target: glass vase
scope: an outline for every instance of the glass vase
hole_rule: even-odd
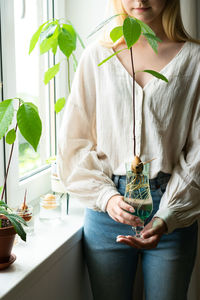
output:
[[[131,165],[131,161],[130,163],[126,163],[126,186],[125,190],[124,201],[130,205],[136,210],[132,214],[138,217],[139,217],[143,224],[143,225],[139,226],[132,227],[135,236],[139,238],[141,238],[141,232],[144,228],[144,224],[145,220],[151,215],[153,207],[152,197],[151,197],[149,181],[149,163],[144,164],[140,171],[141,172],[134,173],[132,170]]]

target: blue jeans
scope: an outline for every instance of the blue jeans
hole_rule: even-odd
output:
[[[116,235],[132,235],[132,231],[131,226],[119,223],[110,218],[108,214],[87,209],[86,211],[84,229],[84,251],[90,278],[94,300],[132,300],[133,289],[133,285],[137,267],[139,255],[141,256],[144,282],[145,296],[145,300],[186,300],[188,287],[196,256],[197,240],[197,221],[189,227],[175,230],[172,234],[163,235],[157,247],[151,250],[139,250],[116,242]],[[166,176],[166,180],[162,180],[160,186],[151,182],[151,193],[154,207],[152,215],[147,221],[148,223],[158,209],[160,200],[165,190],[169,177]],[[114,178],[114,180],[120,193],[123,195],[125,190],[125,176]]]

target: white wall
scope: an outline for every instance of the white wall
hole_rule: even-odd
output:
[[[199,17],[197,6],[198,4],[200,10],[199,0],[189,0],[191,1],[185,0],[180,0],[181,4],[181,8],[183,21],[185,27],[189,34],[193,37],[197,38],[199,32],[197,24]],[[199,25],[200,27],[200,24]]]

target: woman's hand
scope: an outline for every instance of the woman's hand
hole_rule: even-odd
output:
[[[129,213],[134,213],[134,208],[123,200],[123,196],[117,195],[113,195],[109,200],[106,207],[106,210],[110,217],[116,221],[121,223],[126,224],[133,226],[138,226],[143,225],[142,221],[137,217]]]
[[[161,219],[156,217],[157,218],[154,218],[146,225],[141,233],[142,238],[137,238],[133,236],[121,236],[121,235],[117,237],[117,242],[123,243],[138,249],[151,249],[156,248],[163,234],[167,231],[167,227],[165,222]]]

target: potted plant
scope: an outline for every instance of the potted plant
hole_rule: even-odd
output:
[[[10,153],[3,186],[0,189],[0,258],[0,268],[6,267],[15,260],[11,255],[12,245],[13,247],[14,238],[16,233],[20,236],[22,240],[26,241],[26,234],[22,226],[26,224],[25,220],[17,214],[13,213],[10,207],[5,203],[4,198],[7,180],[13,152],[17,129],[18,129],[22,135],[26,140],[34,149],[36,151],[38,146],[41,135],[42,129],[42,125],[41,120],[39,116],[38,109],[33,103],[29,102],[25,102],[20,98],[11,98],[4,101],[0,103],[0,139],[5,138],[6,143],[11,145]],[[12,126],[14,117],[16,119],[16,123],[14,127]],[[16,103],[14,103],[18,101],[16,110]]]

